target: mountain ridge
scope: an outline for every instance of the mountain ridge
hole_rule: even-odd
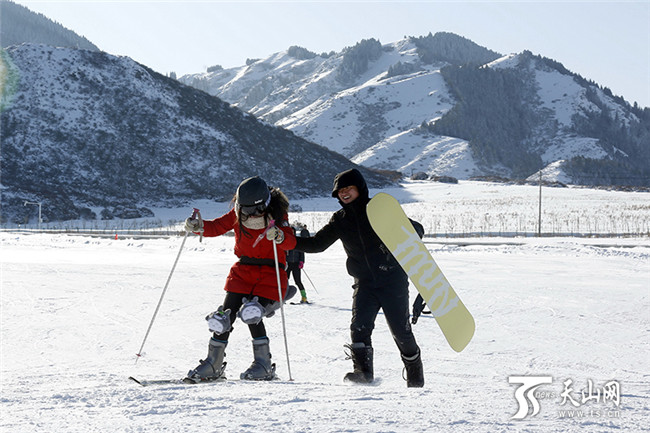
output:
[[[289,129],[299,135],[341,153],[359,164],[404,173],[426,172],[429,177],[444,175],[465,179],[478,176],[528,177],[542,171],[547,180],[590,185],[608,183],[650,185],[650,173],[643,164],[650,166],[650,109],[630,106],[624,99],[568,70],[558,62],[525,51],[518,54],[502,55],[449,32],[421,37],[411,37],[383,45],[371,38],[339,52],[318,55],[298,46],[234,69],[213,68],[211,72],[185,75],[179,80],[215,95],[269,122]],[[353,53],[358,53],[356,62],[348,60],[354,79],[339,80],[340,70]],[[600,115],[619,130],[601,131],[596,119]],[[303,54],[294,58],[291,52]]]

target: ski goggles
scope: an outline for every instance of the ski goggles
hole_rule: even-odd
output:
[[[243,215],[250,216],[259,216],[263,214],[266,210],[269,204],[270,204],[271,198],[270,194],[262,204],[262,202],[250,205],[243,205],[238,202],[237,205],[239,210]]]
[[[266,205],[264,204],[257,204],[259,205],[245,206],[241,206],[240,204],[239,208],[241,213],[247,216],[258,216],[263,215],[266,209]]]

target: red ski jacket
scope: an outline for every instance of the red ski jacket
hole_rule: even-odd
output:
[[[216,237],[234,229],[235,237],[234,253],[240,260],[233,265],[226,280],[224,290],[231,292],[267,298],[273,300],[279,300],[273,248],[272,244],[264,235],[254,247],[253,245],[263,233],[265,229],[258,230],[246,228],[247,234],[243,233],[239,226],[234,209],[220,217],[212,220],[204,220],[204,237]],[[277,245],[277,250],[282,291],[284,298],[288,282],[288,278],[285,270],[286,258],[286,251],[294,248],[296,244],[296,239],[292,229],[288,223],[288,217],[286,214],[281,222],[276,221],[276,225],[284,232],[284,241]]]

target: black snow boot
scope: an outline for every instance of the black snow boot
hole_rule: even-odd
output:
[[[407,387],[424,387],[423,365],[421,359],[420,350],[416,354],[410,357],[401,356],[405,366],[404,368],[406,375]]]
[[[198,383],[204,381],[210,381],[225,378],[225,370],[226,364],[223,360],[225,356],[225,349],[227,345],[227,341],[217,340],[211,337],[209,344],[208,355],[205,360],[200,360],[200,364],[194,369],[189,371],[187,377],[183,379],[184,382],[189,383]]]
[[[271,356],[268,337],[263,337],[252,341],[254,356],[254,360],[250,367],[244,372],[240,374],[240,380],[271,380],[275,379],[275,364],[271,362]]]
[[[352,359],[354,371],[346,374],[343,380],[358,383],[370,383],[374,381],[373,364],[373,350],[372,346],[367,346],[362,341],[344,346],[350,350],[347,359]]]

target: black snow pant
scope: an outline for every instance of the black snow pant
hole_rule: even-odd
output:
[[[287,274],[288,280],[293,274],[293,278],[300,291],[301,295],[304,296],[306,295],[306,291],[301,279],[301,270],[299,266],[299,263],[295,262],[287,262]]]
[[[377,315],[380,309],[382,309],[394,340],[398,347],[401,354],[405,357],[410,357],[415,355],[420,351],[413,334],[409,318],[409,303],[408,280],[402,282],[392,283],[385,285],[370,285],[366,283],[355,281],[353,298],[351,330],[351,337],[352,343],[362,342],[368,346],[372,346],[371,337]]]

